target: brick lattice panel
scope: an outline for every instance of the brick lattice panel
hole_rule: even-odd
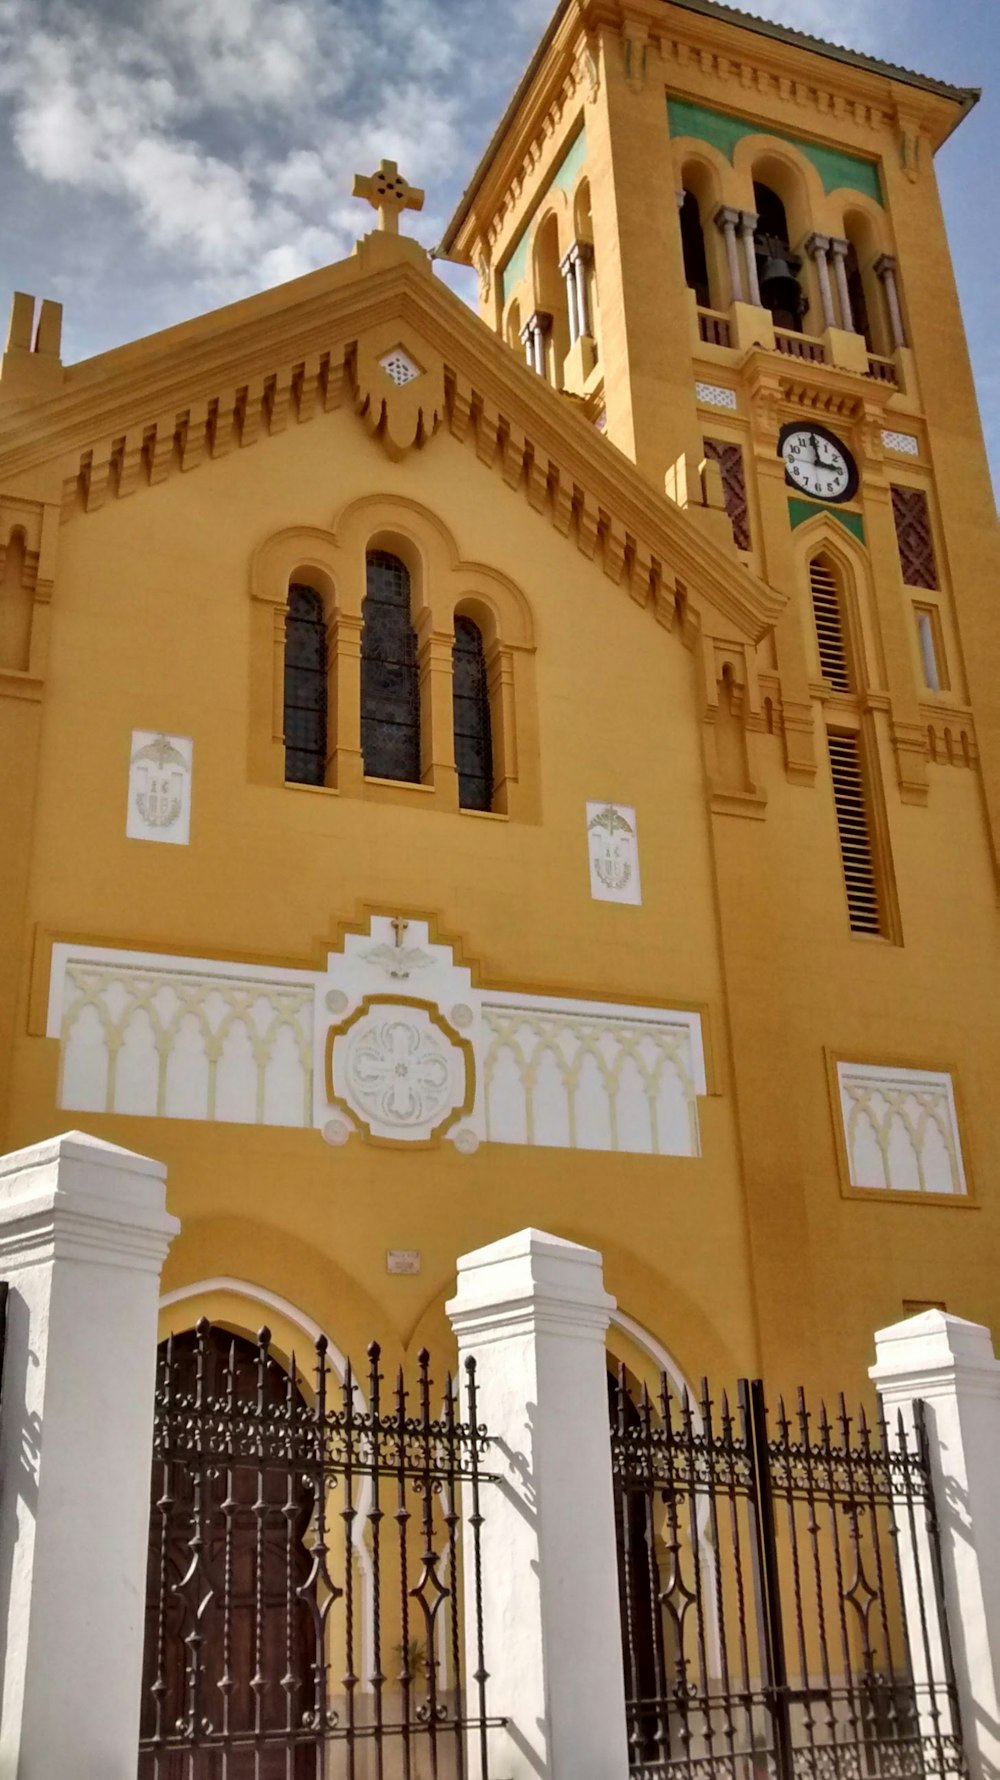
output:
[[[737,444],[706,438],[704,442],[706,457],[719,464],[722,479],[725,507],[732,524],[734,539],[738,549],[751,550],[750,520],[742,448]]]
[[[898,545],[904,582],[908,585],[936,591],[939,586],[927,495],[922,490],[892,486],[892,498]]]

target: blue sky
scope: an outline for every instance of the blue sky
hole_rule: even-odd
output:
[[[435,243],[548,18],[554,0],[150,0],[0,0],[0,302],[15,288],[58,298],[65,305],[64,357],[81,358],[344,255],[371,218],[350,196],[351,178],[389,153],[427,194],[426,211],[408,225],[428,245]],[[991,169],[1000,161],[1000,0],[764,0],[755,0],[757,13],[984,92],[982,103],[938,157],[938,172],[996,481],[1000,482],[1000,337],[992,320],[1000,278],[1000,235]]]

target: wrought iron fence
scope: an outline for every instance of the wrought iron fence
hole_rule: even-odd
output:
[[[468,1422],[460,1422],[450,1374],[439,1415],[433,1413],[429,1355],[421,1353],[413,1406],[400,1371],[393,1392],[384,1394],[378,1344],[371,1345],[364,1397],[349,1368],[343,1380],[333,1371],[325,1341],[317,1341],[308,1372],[281,1363],[264,1328],[255,1345],[204,1322],[163,1344],[158,1358],[139,1780],[448,1780],[464,1780],[472,1750],[486,1771],[486,1673],[482,1634],[480,1539],[488,1436],[477,1423],[475,1365],[467,1361]],[[462,1490],[467,1491],[467,1537],[462,1541]],[[463,1628],[462,1594],[474,1605]]]
[[[801,1394],[791,1415],[780,1401],[772,1431],[760,1382],[741,1384],[734,1409],[724,1395],[717,1407],[703,1385],[700,1404],[675,1395],[664,1375],[658,1401],[631,1390],[623,1369],[612,1389],[612,1442],[631,1773],[645,1780],[676,1775],[686,1780],[878,1780],[891,1776],[955,1777],[964,1773],[951,1657],[942,1596],[937,1530],[922,1419],[913,1432],[849,1416],[841,1397],[835,1416],[811,1415]]]

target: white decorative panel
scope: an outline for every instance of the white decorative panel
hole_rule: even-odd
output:
[[[695,1014],[509,994],[483,994],[483,1087],[486,1137],[489,1141],[593,1150],[688,1156],[700,1154],[697,1095],[706,1091],[700,1022]]]
[[[405,351],[401,346],[382,357],[379,361],[380,366],[397,386],[404,386],[422,374],[421,368]]]
[[[310,973],[255,971],[188,959],[55,946],[48,1032],[61,1040],[60,1105],[64,1109],[258,1124],[302,1126],[312,1124],[314,987]]]
[[[837,1063],[837,1075],[850,1182],[852,1186],[916,1193],[963,1195],[967,1190],[952,1080],[948,1073]]]
[[[587,835],[592,895],[593,899],[636,905],[641,904],[641,891],[635,809],[630,807],[607,803],[587,802]]]
[[[696,399],[703,404],[736,411],[737,407],[737,395],[734,389],[724,386],[718,386],[704,381],[696,381],[695,388]]]
[[[448,946],[431,941],[427,922],[377,916],[366,933],[346,936],[342,952],[328,954],[325,970],[302,971],[62,944],[54,945],[47,1032],[61,1044],[59,1104],[65,1110],[316,1128],[334,1149],[364,1137],[406,1146],[447,1140],[468,1157],[485,1141],[603,1151],[686,1156],[699,1155],[697,1097],[707,1092],[700,1020],[696,1013],[477,989]]]
[[[887,449],[912,456],[919,456],[920,447],[918,437],[897,431],[883,430],[882,435],[883,446]]]
[[[132,731],[126,833],[129,838],[187,845],[190,834],[193,743],[189,738],[144,731]]]

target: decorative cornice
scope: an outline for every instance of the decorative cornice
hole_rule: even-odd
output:
[[[186,327],[93,363],[75,386],[72,371],[61,395],[0,419],[0,482],[62,459],[65,469],[66,514],[88,511],[276,432],[358,395],[358,342],[390,324],[419,336],[443,363],[446,424],[455,438],[472,440],[482,463],[494,467],[590,559],[600,554],[605,573],[669,627],[674,621],[676,584],[681,582],[696,610],[707,604],[749,639],[758,641],[779,617],[787,600],[732,557],[634,469],[567,400],[544,383],[449,290],[409,260],[366,275],[346,262],[302,298],[298,280],[282,309],[270,293],[241,306],[233,327],[228,312],[204,319],[195,341]],[[426,448],[433,434],[415,432],[413,448]]]
[[[545,123],[561,85],[572,78],[576,90],[590,68],[598,68],[593,41],[601,30],[620,37],[623,48],[642,34],[646,67],[654,57],[678,70],[690,65],[733,90],[795,104],[819,116],[808,125],[821,131],[846,123],[878,133],[890,132],[904,142],[926,128],[932,148],[937,149],[977,101],[978,92],[946,85],[705,0],[562,0],[446,229],[439,252],[469,260],[473,239],[488,240],[509,206],[505,182],[516,181],[532,144],[544,141]],[[503,179],[495,171],[502,157]]]

